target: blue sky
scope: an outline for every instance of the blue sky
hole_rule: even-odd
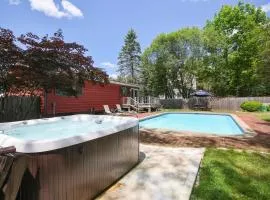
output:
[[[41,36],[53,33],[60,28],[63,30],[66,41],[75,41],[83,45],[89,50],[88,54],[92,56],[96,66],[104,68],[110,75],[115,76],[116,70],[117,57],[123,43],[124,36],[130,28],[134,28],[137,32],[142,49],[146,48],[157,35],[161,33],[174,31],[180,28],[191,26],[196,26],[203,27],[207,19],[211,19],[218,10],[225,4],[237,4],[238,0],[137,0],[135,1],[127,0],[28,0],[0,0],[0,26],[4,28],[8,28],[14,31],[15,35],[19,35],[30,31]],[[262,6],[265,11],[270,15],[270,0],[248,0],[244,2],[254,3],[257,6]]]

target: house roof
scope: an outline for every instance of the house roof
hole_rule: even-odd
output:
[[[124,83],[115,81],[110,81],[111,84],[115,84],[125,86],[136,88],[140,88],[140,86],[135,84]]]

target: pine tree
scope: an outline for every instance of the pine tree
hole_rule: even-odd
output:
[[[126,80],[126,82],[133,83],[138,83],[139,73],[140,73],[141,55],[141,48],[139,42],[137,41],[137,37],[136,32],[132,29],[130,29],[125,37],[124,43],[118,57],[118,72],[119,72],[122,79]]]

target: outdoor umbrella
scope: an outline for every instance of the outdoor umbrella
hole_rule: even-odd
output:
[[[190,95],[192,96],[203,97],[212,96],[212,94],[206,91],[203,90],[199,90],[194,92]]]

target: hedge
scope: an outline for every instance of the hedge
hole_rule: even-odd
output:
[[[252,112],[259,111],[262,107],[262,103],[258,101],[247,101],[243,102],[240,106],[244,111]]]

